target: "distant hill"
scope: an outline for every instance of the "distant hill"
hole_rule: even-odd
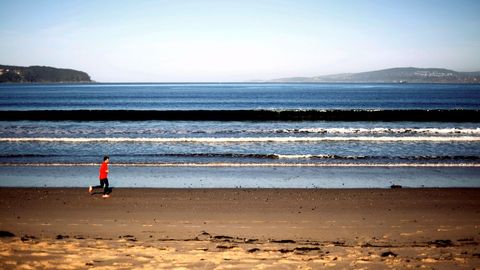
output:
[[[360,83],[480,83],[480,72],[459,72],[447,69],[433,68],[424,68],[402,67],[359,73],[349,73],[309,77],[301,77],[283,78],[271,80],[267,82],[331,82]]]
[[[92,82],[89,75],[84,72],[71,69],[62,69],[44,66],[32,66],[28,67],[14,66],[0,65],[0,83],[56,83],[79,82]]]

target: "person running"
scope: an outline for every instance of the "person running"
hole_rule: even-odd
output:
[[[88,190],[91,195],[96,194],[98,193],[93,193],[94,189],[101,188],[103,189],[103,198],[108,198],[111,191],[109,187],[108,176],[109,171],[108,167],[109,161],[109,156],[104,156],[103,161],[103,162],[100,167],[99,174],[100,185],[96,186],[89,186]]]

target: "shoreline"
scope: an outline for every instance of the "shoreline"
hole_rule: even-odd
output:
[[[480,265],[480,188],[326,189],[239,189],[115,188],[109,199],[89,195],[86,188],[0,188],[0,230],[13,233],[16,237],[1,237],[0,266],[7,269],[42,262],[53,267],[65,259],[63,251],[79,260],[71,268],[91,266],[119,267],[115,263],[125,263],[129,268],[142,267],[148,268],[233,266],[247,269],[262,264],[273,267],[283,265],[288,269],[331,266],[335,269],[362,267],[381,269],[390,266],[404,268],[422,265],[437,269],[471,269]],[[39,258],[38,252],[44,252]]]
[[[118,164],[111,164],[110,182],[111,186],[121,188],[135,187],[143,188],[271,188],[387,188],[393,185],[399,185],[411,188],[438,187],[458,187],[463,188],[480,187],[479,177],[480,173],[480,167],[356,167],[352,166],[342,167],[308,167],[304,166],[294,167],[198,167],[189,166],[183,167],[170,167],[148,166],[144,167],[116,166]],[[1,187],[84,187],[98,183],[98,164],[94,166],[60,166],[56,167],[28,166],[0,166],[0,173],[2,177]]]

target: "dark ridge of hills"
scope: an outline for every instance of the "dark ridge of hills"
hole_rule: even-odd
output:
[[[27,67],[3,65],[0,65],[0,83],[51,83],[92,82],[91,78],[86,72],[69,69],[63,69],[44,66],[31,66]]]
[[[373,71],[357,73],[349,73],[339,74],[308,77],[301,77],[283,78],[270,80],[267,82],[321,82],[364,83],[475,83],[480,83],[480,72],[459,72],[447,69],[433,68],[399,67],[401,68],[395,68]]]

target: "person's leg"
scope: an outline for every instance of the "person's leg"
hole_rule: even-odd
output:
[[[100,181],[100,185],[94,186],[91,188],[95,189],[99,188],[103,188],[103,184],[101,179]]]
[[[104,191],[103,190],[103,195],[108,195],[110,193],[109,190],[109,183],[107,178],[102,180],[103,189]]]
[[[100,185],[94,186],[90,186],[89,188],[89,192],[91,193],[96,189],[103,188],[102,180],[100,180]]]

